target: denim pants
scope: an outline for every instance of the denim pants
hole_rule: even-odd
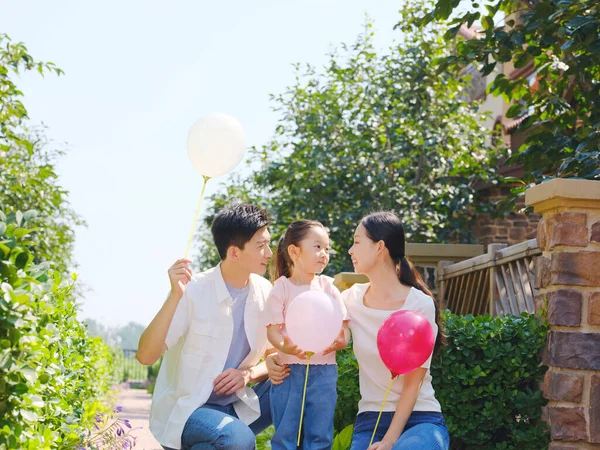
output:
[[[309,367],[307,388],[300,448],[304,450],[328,450],[332,448],[333,432],[333,421],[337,395],[336,389],[337,381],[337,365],[315,365]],[[271,387],[271,409],[275,431],[271,444],[273,450],[296,450],[302,405],[303,392],[306,372],[306,366],[301,364],[289,364],[290,374],[282,383]]]
[[[449,450],[450,438],[442,414],[435,412],[416,412],[411,414],[401,436],[393,446],[393,450]],[[352,441],[351,450],[366,450],[369,445],[379,412],[363,412],[357,416]],[[383,412],[373,443],[381,441],[390,426],[394,412]]]
[[[253,450],[255,446],[255,436],[272,424],[269,398],[271,384],[268,380],[253,387],[260,401],[261,415],[255,422],[248,425],[239,420],[232,404],[224,406],[212,405],[204,405],[195,410],[187,420],[182,435],[182,450]],[[165,450],[171,450],[164,446]]]

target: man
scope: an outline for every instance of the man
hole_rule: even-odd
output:
[[[265,324],[265,304],[272,285],[261,276],[266,271],[268,261],[271,257],[269,226],[271,221],[266,211],[253,205],[238,204],[221,210],[215,218],[211,227],[212,235],[222,261],[217,267],[192,276],[188,260],[182,259],[175,262],[168,271],[171,287],[169,297],[140,338],[137,358],[142,364],[151,365],[166,351],[156,383],[150,418],[150,429],[164,449],[255,449],[255,435],[271,424],[269,397],[269,384],[265,363],[260,361],[268,347]],[[251,388],[246,386],[251,383],[257,383]]]

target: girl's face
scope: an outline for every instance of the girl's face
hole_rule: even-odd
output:
[[[320,227],[312,227],[307,233],[304,239],[300,242],[298,246],[292,245],[287,249],[294,264],[294,270],[298,270],[307,273],[321,274],[329,262],[329,250],[330,248],[329,237],[326,231]]]
[[[378,260],[378,256],[381,252],[381,243],[375,243],[369,238],[363,225],[362,224],[357,227],[354,236],[354,241],[353,245],[348,252],[351,257],[355,272],[361,274],[367,274],[372,271]]]

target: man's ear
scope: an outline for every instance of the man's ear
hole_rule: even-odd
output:
[[[240,256],[240,250],[237,246],[233,246],[233,245],[228,248],[227,253],[227,258],[233,261],[235,261],[239,260]]]

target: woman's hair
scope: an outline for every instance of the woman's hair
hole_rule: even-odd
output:
[[[416,288],[428,295],[434,300],[435,306],[435,320],[438,327],[438,333],[436,338],[435,347],[436,352],[445,342],[445,338],[440,316],[440,310],[437,302],[418,271],[407,258],[405,254],[405,233],[403,225],[401,221],[394,213],[385,211],[370,214],[364,217],[361,222],[366,231],[368,237],[375,242],[383,241],[389,252],[391,258],[396,266],[399,280],[402,284]]]
[[[307,234],[311,228],[319,227],[325,229],[325,228],[320,222],[312,220],[298,220],[291,223],[284,234],[279,241],[275,257],[275,280],[283,276],[288,278],[291,276],[292,272],[293,263],[289,255],[288,248],[291,245],[299,246],[300,242],[305,239]]]

